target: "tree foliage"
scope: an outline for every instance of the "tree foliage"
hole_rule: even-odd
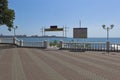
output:
[[[14,10],[8,8],[8,0],[0,0],[0,25],[6,25],[7,26],[9,30],[13,27],[13,22],[15,18],[15,14]]]

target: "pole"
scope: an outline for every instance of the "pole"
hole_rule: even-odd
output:
[[[109,43],[109,28],[107,26],[107,40]]]
[[[43,26],[41,29],[42,31],[42,35],[41,35],[43,38],[44,33],[43,29],[44,30]]]
[[[45,36],[45,26],[43,32],[44,38]]]
[[[65,37],[67,37],[67,27],[65,25]]]
[[[64,39],[64,34],[65,28],[63,25],[63,37]]]
[[[113,28],[115,26],[113,25],[109,26],[111,27],[107,27],[104,25],[102,25],[103,29],[107,30],[107,38],[106,47],[106,51],[109,53],[110,44],[109,39],[109,30]]]
[[[109,27],[107,27],[107,44],[106,42],[107,48],[107,53],[109,53]]]
[[[16,37],[16,32],[15,31],[18,27],[19,26],[15,26],[14,28],[13,26],[14,32],[14,37]]]
[[[16,36],[15,31],[15,27],[14,30],[14,38]]]
[[[79,22],[79,26],[81,29],[81,19]]]

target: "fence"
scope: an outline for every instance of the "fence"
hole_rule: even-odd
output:
[[[14,37],[15,38],[0,38],[0,43],[5,44],[13,44],[19,47],[25,47],[38,48],[46,48],[47,46],[47,42],[45,41],[41,42],[43,41],[39,42],[33,42],[35,41],[31,42],[25,42],[22,40],[20,40]]]
[[[92,51],[115,51],[113,52],[117,51],[120,51],[120,44],[118,43],[103,42],[66,42],[60,41],[60,43],[58,43],[60,48],[61,49],[76,50]],[[32,41],[34,42],[26,42],[22,40],[20,40],[16,38],[0,38],[0,43],[5,44],[3,43],[13,44],[19,47],[24,47],[39,48],[47,48],[49,46],[49,42],[45,41],[37,42]]]
[[[21,46],[26,47],[43,47],[44,46],[44,42],[23,42],[23,45]]]
[[[0,38],[0,43],[13,43],[13,38]]]
[[[113,43],[105,42],[78,42],[80,43],[76,42],[62,42],[61,49],[75,50],[79,50],[90,51],[120,51],[120,44]]]

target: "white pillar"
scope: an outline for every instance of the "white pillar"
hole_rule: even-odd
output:
[[[13,44],[16,44],[16,37],[13,37]]]
[[[47,48],[48,48],[49,45],[47,40],[46,40],[42,43],[44,43],[44,47]]]
[[[23,40],[20,40],[20,47],[24,46],[23,45]]]
[[[64,43],[61,39],[60,44],[60,49],[64,48],[63,47],[63,43]]]

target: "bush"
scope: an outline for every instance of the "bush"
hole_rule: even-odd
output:
[[[52,43],[51,41],[49,45],[51,46],[55,46],[59,48],[60,46],[59,42],[56,40],[55,39]]]

